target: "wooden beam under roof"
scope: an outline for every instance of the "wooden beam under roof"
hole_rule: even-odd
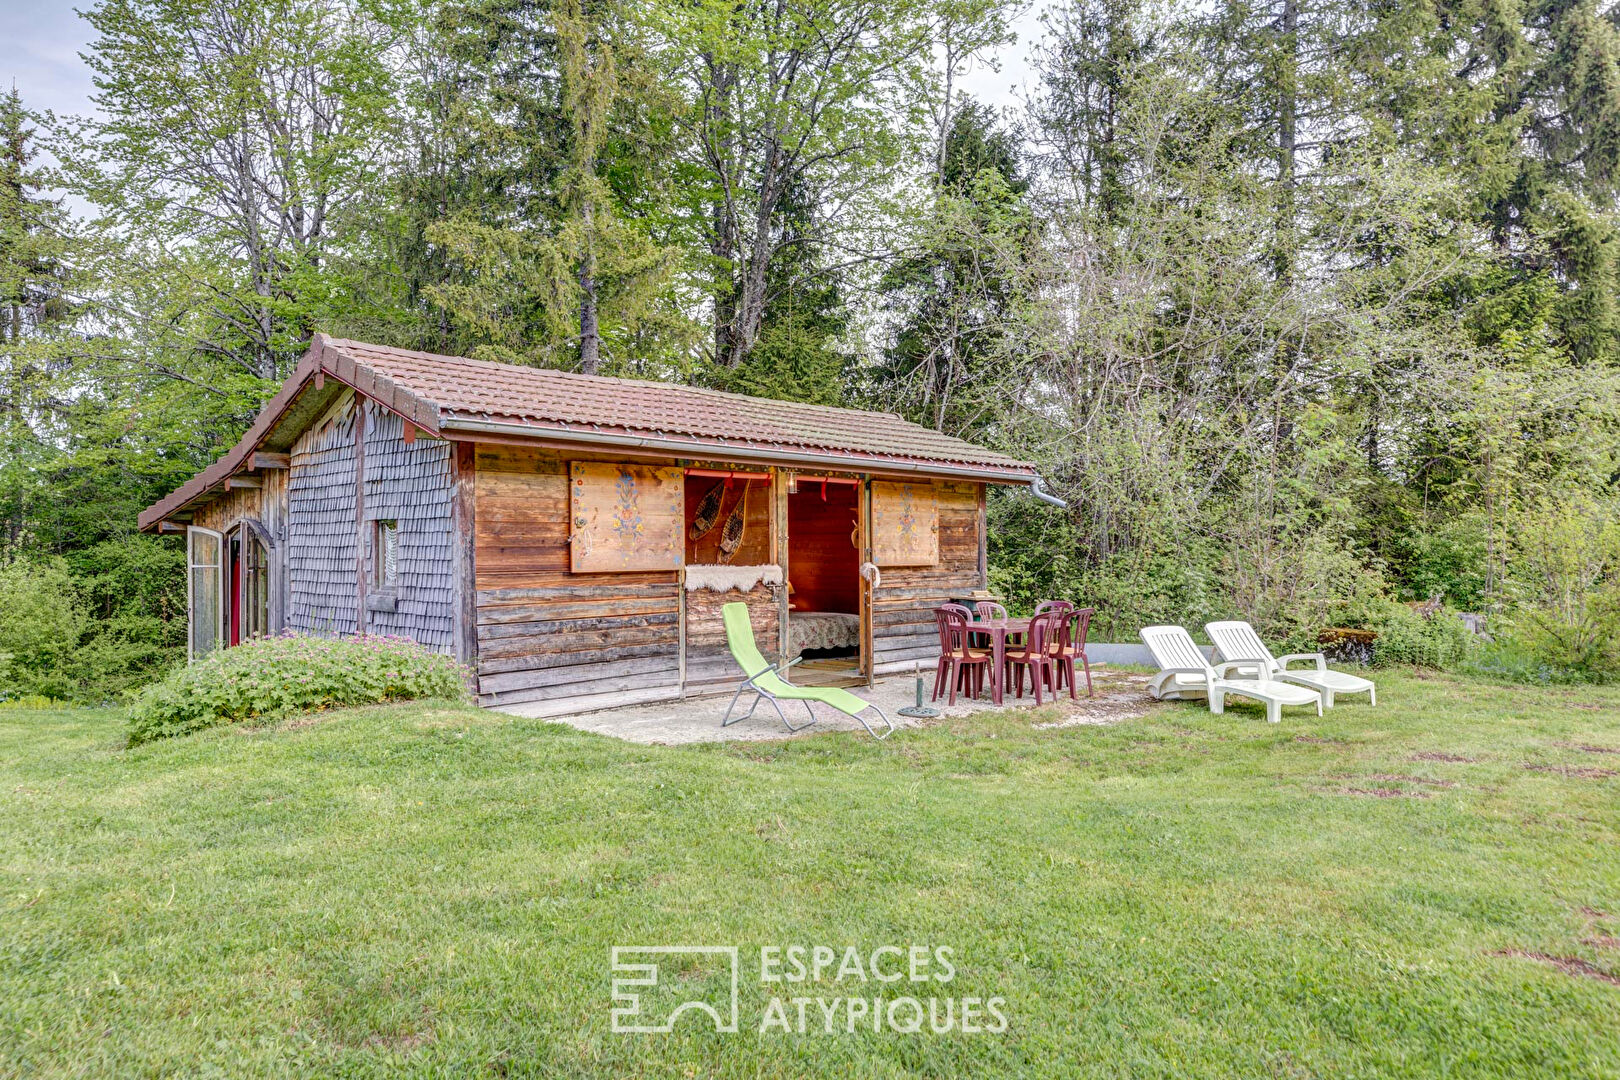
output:
[[[256,451],[250,456],[249,468],[256,470],[275,470],[286,469],[290,467],[290,453],[281,453],[262,451]]]
[[[261,477],[249,475],[233,475],[225,479],[225,491],[241,489],[261,489],[265,484]]]

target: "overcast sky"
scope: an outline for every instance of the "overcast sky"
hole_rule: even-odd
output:
[[[0,74],[6,88],[16,85],[28,107],[37,110],[49,109],[61,113],[82,113],[90,110],[88,95],[94,91],[89,72],[77,54],[87,46],[88,29],[69,4],[46,0],[0,0],[0,42],[11,43],[0,52]]]

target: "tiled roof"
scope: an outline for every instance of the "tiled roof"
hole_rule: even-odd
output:
[[[917,462],[933,462],[1033,472],[1033,466],[907,421],[895,415],[782,401],[664,383],[587,375],[398,349],[345,340],[332,340],[326,345],[419,397],[437,403],[444,416],[497,420],[537,427],[681,437],[813,453],[830,452]]]
[[[750,460],[768,462],[778,454],[783,462],[843,470],[977,476],[1005,482],[1033,482],[1037,477],[1035,466],[903,420],[896,415],[780,401],[663,383],[585,375],[372,345],[318,335],[298,367],[236,446],[172,493],[140,514],[140,527],[150,530],[233,475],[250,468],[252,454],[270,441],[308,386],[330,377],[375,400],[428,434],[477,438],[476,424],[499,424],[503,434],[591,444],[653,447],[672,456],[723,461],[746,452]]]

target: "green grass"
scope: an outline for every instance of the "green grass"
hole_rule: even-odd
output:
[[[1377,709],[1347,702],[1321,720],[1294,711],[1273,727],[1245,707],[1216,718],[1195,705],[1165,705],[1120,726],[1033,730],[1029,715],[984,715],[876,743],[853,734],[727,747],[638,747],[552,725],[433,705],[355,710],[264,731],[221,730],[126,750],[117,712],[0,710],[0,1075],[875,1076],[1613,1076],[1620,1072],[1620,986],[1506,951],[1570,958],[1619,974],[1620,781],[1562,769],[1620,768],[1620,757],[1574,746],[1620,747],[1620,690],[1518,688],[1386,672]],[[957,972],[946,993],[1005,998],[1005,1034],[758,1033],[769,988],[757,982],[760,945],[950,946]],[[740,945],[743,1031],[721,1036],[688,1018],[669,1036],[610,1033],[609,947],[652,943]],[[872,995],[875,988],[847,979],[798,993]],[[721,973],[699,963],[684,984],[709,993]],[[1428,798],[1348,795],[1350,789],[1422,792]],[[1413,760],[1425,751],[1474,761]]]

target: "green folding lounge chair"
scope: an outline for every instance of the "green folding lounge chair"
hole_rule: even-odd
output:
[[[896,729],[879,707],[841,688],[803,687],[789,684],[779,676],[802,659],[802,655],[773,668],[757,649],[746,604],[739,602],[723,604],[722,613],[729,649],[745,676],[726,712],[722,728],[751,717],[762,699],[770,702],[790,732],[800,731],[818,721],[810,702],[821,702],[857,719],[873,738],[885,738]],[[804,703],[810,719],[796,727],[788,720],[780,705],[781,700],[798,700]],[[748,712],[734,719],[731,715],[744,691],[752,691],[756,696]],[[879,735],[862,715],[868,709],[876,711],[887,727],[883,735]]]

